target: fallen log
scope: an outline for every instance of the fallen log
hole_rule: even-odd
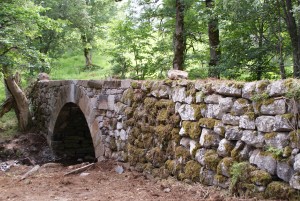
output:
[[[23,180],[32,175],[38,171],[40,167],[39,165],[35,165],[34,167],[27,172],[21,177],[20,181]]]
[[[77,174],[82,172],[86,170],[95,165],[95,163],[92,163],[84,166],[71,171],[64,174],[64,176],[72,175],[73,174]]]

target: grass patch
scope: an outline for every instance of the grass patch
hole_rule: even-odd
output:
[[[13,137],[17,134],[18,130],[18,122],[15,114],[14,111],[11,111],[7,113],[1,118],[0,119],[0,139],[4,140],[9,139]]]

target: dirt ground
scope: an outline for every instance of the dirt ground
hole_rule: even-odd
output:
[[[189,201],[195,200],[199,201],[203,200],[220,201],[226,200],[230,201],[251,200],[258,200],[254,198],[251,199],[243,198],[230,197],[227,192],[213,187],[209,187],[198,184],[189,184],[177,181],[173,178],[163,180],[139,173],[133,170],[126,164],[118,163],[110,160],[96,163],[92,166],[83,172],[69,175],[64,175],[67,173],[86,165],[86,163],[71,165],[63,165],[59,163],[53,163],[51,158],[50,151],[43,138],[33,132],[25,135],[24,134],[12,140],[0,143],[0,163],[3,170],[5,164],[14,164],[5,171],[0,170],[0,201],[12,200],[21,201],[49,201],[55,200],[64,201],[87,200],[96,201],[117,200],[124,201],[141,200],[145,201],[150,200],[160,201],[171,200],[180,200]],[[36,164],[40,164],[40,168],[32,174],[24,178],[24,174],[33,168]],[[124,168],[124,171],[117,172],[116,168]]]

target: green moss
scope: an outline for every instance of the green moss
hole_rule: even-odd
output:
[[[217,167],[219,162],[220,162],[221,158],[220,159],[216,151],[214,150],[209,150],[205,153],[204,157],[204,161],[207,168],[214,171],[217,171]]]
[[[286,146],[283,150],[283,157],[290,157],[292,152],[292,148],[290,146]]]
[[[171,133],[172,129],[173,129],[171,125],[163,125],[161,124],[157,126],[156,125],[155,132],[158,137],[160,142],[164,140],[169,140],[171,137]]]
[[[168,113],[167,109],[162,109],[158,112],[157,119],[159,123],[165,123],[168,119],[169,116]]]
[[[217,167],[217,174],[222,174],[222,166],[224,167],[229,171],[234,162],[233,158],[229,157],[226,157],[222,159],[219,163]]]
[[[131,83],[131,87],[134,89],[139,89],[141,87],[141,83],[137,81],[132,81]]]
[[[202,114],[201,111],[203,108],[203,104],[197,105],[199,104],[192,104],[191,106],[194,110],[194,119],[196,120],[200,120],[198,119],[202,118]]]
[[[197,162],[193,160],[189,160],[184,168],[184,177],[185,179],[189,179],[193,181],[198,181],[199,179],[199,177],[201,165]]]
[[[272,133],[267,133],[264,135],[265,139],[269,140],[270,139],[274,139],[277,135],[277,133],[275,132],[270,132]]]
[[[158,109],[165,108],[173,108],[175,107],[175,103],[171,100],[165,99],[161,99],[155,103],[155,105]]]
[[[132,103],[134,95],[134,92],[132,88],[127,88],[129,89],[125,90],[121,99],[121,102],[125,103],[123,104],[127,104],[130,105]]]
[[[244,84],[245,83],[237,82],[230,82],[232,83],[228,83],[227,86],[236,88],[241,89],[243,88]]]
[[[189,136],[193,139],[199,139],[201,133],[201,129],[198,122],[192,122],[188,125],[190,126],[188,132]]]
[[[154,167],[161,167],[165,162],[165,155],[164,151],[162,151],[159,147],[155,147],[151,149],[146,153],[146,158],[148,162],[151,162]]]
[[[230,170],[231,178],[231,182],[229,188],[230,192],[233,194],[237,191],[239,187],[238,187],[240,183],[248,183],[249,177],[250,176],[249,173],[253,170],[254,170],[252,166],[248,163],[250,162],[242,162],[240,163],[234,162]]]
[[[222,175],[217,174],[217,175],[214,176],[214,179],[218,182],[216,183],[221,183],[222,184],[228,181],[228,178]]]
[[[272,180],[272,176],[267,172],[263,170],[255,170],[250,173],[250,181],[254,184],[261,186],[265,186],[271,182]]]
[[[170,116],[169,119],[168,123],[173,125],[174,126],[179,125],[179,124],[181,120],[180,116],[176,114],[174,114]]]
[[[114,137],[111,137],[110,140],[110,149],[113,151],[117,151],[117,147],[116,142]]]
[[[248,104],[248,100],[243,98],[239,98],[236,100],[239,104],[244,105]]]
[[[173,84],[173,80],[169,79],[165,79],[164,81],[164,85],[165,84],[169,86],[172,86]]]
[[[299,132],[300,134],[300,129],[292,131],[289,133],[290,140],[292,144],[298,148],[300,144],[300,137]]]
[[[275,101],[275,99],[274,98],[271,98],[263,100],[263,105],[270,105],[274,103]]]
[[[259,92],[264,91],[265,91],[265,90],[270,83],[270,81],[266,80],[262,80],[258,82],[257,83],[256,87]]]
[[[254,112],[246,112],[245,115],[248,116],[250,120],[255,120],[255,118],[256,116]]]
[[[177,164],[175,160],[170,160],[170,159],[165,162],[165,167],[170,173],[170,174],[174,175],[179,171],[180,171],[181,168],[180,165]]]
[[[181,146],[178,146],[177,148],[176,146],[175,153],[176,158],[178,158],[182,157],[183,160],[186,161],[189,159],[190,159],[190,154],[189,150],[188,150],[185,148]]]
[[[271,199],[285,199],[294,200],[296,199],[292,199],[296,197],[296,191],[290,187],[287,183],[277,181],[271,182],[267,187],[264,194],[265,198]]]
[[[157,101],[157,99],[152,97],[146,97],[144,100],[144,106],[147,110],[147,108],[152,109],[153,109],[154,106]]]
[[[179,134],[179,130],[180,132],[179,128],[173,128],[171,132],[171,139],[175,141],[176,145],[177,144],[179,143],[181,138]]]
[[[199,124],[201,127],[208,128],[212,129],[215,125],[217,122],[218,124],[218,120],[210,118],[202,118],[199,120]]]

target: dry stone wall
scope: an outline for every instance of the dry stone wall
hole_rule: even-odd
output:
[[[95,98],[94,107],[94,121],[86,120],[96,132],[91,130],[97,159],[111,158],[128,163],[140,171],[164,178],[170,176],[176,176],[179,180],[200,182],[206,185],[213,185],[228,189],[237,194],[244,194],[269,198],[273,197],[296,200],[300,198],[300,143],[298,111],[299,107],[299,80],[287,80],[271,82],[265,81],[242,83],[215,80],[199,81],[178,80],[178,81],[166,80],[162,81],[133,81],[129,84],[122,84],[127,87],[114,85],[109,88],[99,87],[99,83],[95,81],[83,87],[85,95]],[[48,98],[46,102],[36,97],[34,100],[41,100],[34,103],[36,114],[45,114],[37,118],[38,124],[49,121],[51,110],[56,105],[49,101],[54,99]],[[42,93],[41,97],[47,97],[62,89],[54,87],[49,91],[47,86],[38,86]]]

